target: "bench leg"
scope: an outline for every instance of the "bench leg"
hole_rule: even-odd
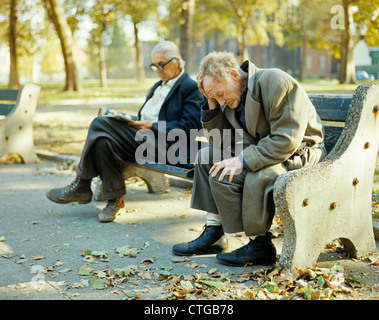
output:
[[[344,250],[350,258],[357,258],[366,256],[375,251],[376,247],[374,239],[371,215],[371,211],[370,190],[362,190],[363,194],[360,198],[353,192],[350,198],[347,190],[341,193],[340,197],[332,207],[327,205],[332,202],[322,201],[329,196],[316,191],[315,195],[321,195],[318,201],[310,199],[309,203],[300,201],[304,196],[299,195],[301,192],[299,188],[293,195],[289,204],[285,203],[277,208],[280,217],[283,223],[284,233],[284,240],[279,262],[282,267],[294,271],[302,267],[311,267],[315,265],[321,252],[322,252],[327,244],[334,240],[340,239],[344,246]],[[331,192],[331,197],[335,198],[337,192]],[[292,201],[298,195],[300,199]],[[356,202],[348,200],[356,198]],[[279,197],[276,202],[280,203]],[[299,185],[304,186],[305,182]],[[342,188],[342,183],[338,188]],[[314,184],[312,188],[316,188]]]
[[[166,177],[163,173],[157,172],[144,168],[138,167],[131,163],[125,163],[123,169],[123,175],[125,179],[132,177],[138,177],[144,180],[150,193],[160,193],[166,191],[169,187],[168,179]]]
[[[169,189],[169,182],[167,177],[162,173],[156,172],[151,170],[138,167],[132,164],[126,163],[123,167],[123,175],[124,179],[132,177],[138,177],[144,180],[150,193],[160,193],[164,192]],[[103,193],[102,188],[102,182],[99,176],[98,178],[94,194],[94,200],[99,201],[104,201]]]

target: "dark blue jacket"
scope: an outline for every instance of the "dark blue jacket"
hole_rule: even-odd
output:
[[[165,127],[166,132],[159,132],[163,135],[167,137],[167,133],[174,129],[182,129],[187,135],[187,156],[188,164],[190,161],[190,129],[202,130],[201,117],[201,106],[204,102],[204,96],[199,91],[196,82],[185,72],[178,80],[171,89],[164,102],[160,110],[158,117],[158,122],[153,123],[153,128],[156,138],[158,138],[158,131]],[[151,89],[148,94],[145,102],[139,111],[138,116],[141,117],[141,112],[147,101],[152,97],[155,90],[163,81],[157,81]],[[167,141],[167,148],[175,142]],[[164,121],[165,125],[161,126]]]

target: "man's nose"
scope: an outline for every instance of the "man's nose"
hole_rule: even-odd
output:
[[[219,104],[220,106],[224,106],[226,101],[224,100],[226,99],[216,98],[216,100]]]

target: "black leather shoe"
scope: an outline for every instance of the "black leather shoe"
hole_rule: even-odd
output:
[[[61,204],[65,204],[73,202],[77,202],[80,204],[84,204],[89,203],[92,199],[91,180],[92,179],[82,179],[81,177],[77,176],[75,180],[69,185],[62,188],[53,189],[49,191],[46,195],[48,199],[54,202]]]
[[[176,244],[172,248],[173,253],[180,256],[188,256],[202,254],[215,253],[227,250],[228,246],[228,242],[224,233],[222,226],[205,226],[203,233],[196,239],[187,243]]]
[[[98,216],[99,221],[102,222],[110,222],[114,220],[118,211],[125,206],[124,202],[123,197],[119,197],[108,201],[107,205]]]
[[[231,266],[243,266],[251,264],[256,265],[270,265],[275,263],[276,259],[276,251],[275,247],[271,241],[271,233],[267,232],[264,236],[259,236],[254,240],[250,240],[248,244],[242,247],[231,252],[221,253],[217,254],[216,258],[223,264]]]

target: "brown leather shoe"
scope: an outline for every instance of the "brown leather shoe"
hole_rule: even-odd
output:
[[[91,188],[90,189],[91,183],[91,179],[84,179],[78,176],[71,184],[64,187],[50,190],[46,195],[48,199],[56,203],[63,204],[74,202],[78,202],[80,204],[84,204],[89,203],[92,199],[93,194]]]
[[[113,199],[109,200],[108,201],[107,205],[98,216],[98,218],[100,222],[110,222],[114,220],[118,211],[125,206],[124,202],[123,197]]]

